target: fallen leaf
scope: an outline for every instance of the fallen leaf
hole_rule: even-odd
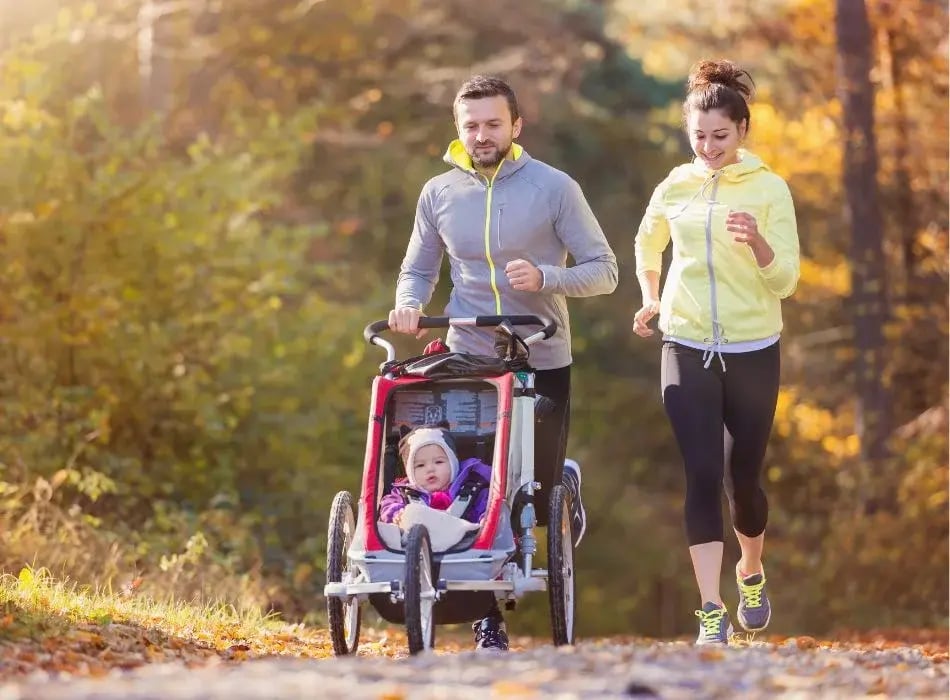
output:
[[[405,700],[405,694],[401,691],[385,691],[379,695],[379,700]]]
[[[250,647],[245,644],[236,644],[229,647],[225,652],[226,659],[227,658],[240,661],[246,660]]]
[[[532,696],[538,695],[538,689],[516,681],[501,681],[494,683],[491,687],[491,693],[493,697]]]
[[[818,642],[812,637],[806,636],[796,637],[795,643],[798,649],[805,650],[814,649],[818,646]]]
[[[82,644],[89,644],[97,646],[105,646],[105,642],[103,638],[100,634],[81,630],[76,630],[71,635],[71,639]]]

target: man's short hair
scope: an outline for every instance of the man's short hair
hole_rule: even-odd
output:
[[[516,95],[510,85],[502,79],[497,77],[481,75],[476,75],[471,78],[460,87],[453,103],[453,115],[456,114],[456,109],[460,101],[467,99],[481,99],[490,97],[501,96],[505,97],[509,107],[512,123],[520,117]]]

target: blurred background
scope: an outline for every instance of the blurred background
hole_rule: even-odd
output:
[[[575,387],[570,453],[582,462],[589,529],[579,554],[579,633],[671,636],[692,631],[697,600],[681,522],[684,477],[659,397],[659,342],[636,339],[629,330],[640,299],[634,273],[633,237],[652,188],[690,153],[680,124],[686,74],[696,59],[728,57],[749,70],[758,84],[749,146],[789,182],[796,203],[803,258],[799,290],[785,305],[783,384],[764,476],[772,508],[766,551],[777,632],[820,634],[848,627],[946,627],[948,611],[948,122],[947,3],[928,0],[672,0],[657,4],[625,0],[387,0],[0,0],[0,562],[8,572],[29,562],[84,583],[118,587],[135,578],[151,594],[220,599],[320,625],[327,514],[336,490],[359,490],[370,385],[383,354],[362,342],[362,326],[387,315],[421,185],[445,168],[440,158],[453,134],[451,102],[458,85],[475,72],[502,75],[516,88],[526,123],[521,143],[534,155],[578,179],[618,256],[622,281],[614,295],[573,301]],[[545,596],[532,596],[511,618],[511,631],[546,633]],[[728,543],[723,589],[731,606],[736,547]]]

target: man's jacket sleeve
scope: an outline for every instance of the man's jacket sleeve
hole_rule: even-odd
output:
[[[434,221],[433,195],[431,186],[427,185],[421,192],[417,206],[413,229],[404,259],[401,266],[396,287],[395,308],[410,307],[421,309],[429,302],[439,278],[439,272],[444,251],[444,245]]]
[[[579,185],[568,177],[559,198],[555,203],[556,209],[553,216],[555,232],[573,257],[575,264],[566,268],[550,265],[538,266],[544,277],[542,291],[574,297],[583,297],[612,293],[618,284],[618,268],[616,258]]]

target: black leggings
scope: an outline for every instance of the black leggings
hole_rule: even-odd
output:
[[[535,388],[537,393],[554,401],[553,411],[537,418],[535,425],[535,479],[541,483],[541,489],[534,494],[535,509],[539,525],[546,526],[548,522],[549,497],[553,484],[561,484],[570,420],[571,366],[547,370],[537,370],[535,374]]]
[[[708,369],[703,367],[703,352],[668,341],[663,344],[661,368],[663,402],[684,462],[686,479],[685,518],[689,545],[723,541],[723,522],[721,506],[721,488],[725,485],[734,528],[749,538],[764,533],[768,514],[768,504],[760,483],[760,473],[774,417],[779,385],[780,363],[779,342],[756,352],[723,354],[727,371],[722,370],[718,357],[714,357]]]

